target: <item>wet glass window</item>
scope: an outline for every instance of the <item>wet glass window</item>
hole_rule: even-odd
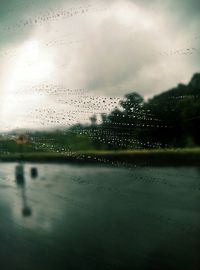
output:
[[[200,221],[200,39],[200,0],[109,0],[48,0],[1,0],[0,5],[0,207],[0,254],[2,269],[14,270],[54,270],[58,269],[85,270],[166,270],[199,269]]]

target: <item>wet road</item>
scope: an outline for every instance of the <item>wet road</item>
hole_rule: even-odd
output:
[[[192,270],[200,269],[199,251],[200,247],[200,169],[195,167],[185,168],[140,168],[130,169],[95,166],[56,165],[50,164],[37,165],[25,164],[25,185],[20,185],[16,183],[14,175],[16,164],[0,163],[0,256],[2,269],[16,270],[31,269],[76,269],[99,270],[108,269],[112,270],[141,269],[188,269]],[[37,166],[39,174],[38,178],[31,178],[29,169],[33,166]]]

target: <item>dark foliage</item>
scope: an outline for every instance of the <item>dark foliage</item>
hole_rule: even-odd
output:
[[[87,130],[87,132],[96,144],[97,149],[102,142],[109,149],[121,149],[144,148],[155,148],[178,147],[190,147],[200,145],[200,74],[195,74],[189,84],[187,85],[180,84],[175,88],[156,96],[146,102],[144,100],[140,95],[134,92],[129,94],[119,103],[119,107],[114,109],[110,114],[102,114],[102,124],[96,126],[93,120],[91,126],[82,128],[83,130]]]

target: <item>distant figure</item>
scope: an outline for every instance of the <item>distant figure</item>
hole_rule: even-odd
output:
[[[16,166],[15,171],[15,177],[17,184],[24,184],[24,168],[23,164],[20,164]]]
[[[34,168],[31,168],[30,172],[31,174],[32,179],[33,178],[37,178],[38,176],[38,171],[36,167],[32,167]]]
[[[24,174],[24,168],[23,164],[20,164],[16,166],[15,174],[16,180],[17,185],[20,187],[22,196],[22,214],[24,217],[28,217],[32,215],[32,209],[28,206],[26,194],[26,188],[25,183],[26,185]]]

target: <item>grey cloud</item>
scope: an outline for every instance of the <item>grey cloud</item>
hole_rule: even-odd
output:
[[[0,6],[0,45],[1,51],[10,48],[15,49],[26,41],[35,40],[39,42],[45,59],[49,57],[55,67],[48,80],[54,83],[61,84],[70,89],[81,88],[89,90],[91,94],[123,97],[127,92],[136,91],[147,97],[170,88],[181,82],[187,83],[194,72],[198,72],[200,68],[200,35],[199,31],[200,23],[199,15],[200,2],[195,0],[190,1],[182,0],[156,0],[152,1],[146,0],[127,0],[93,1],[73,1],[55,0],[27,1],[23,0],[15,1],[6,1],[2,0]],[[108,10],[90,12],[82,16],[74,16],[73,18],[50,21],[41,26],[33,23],[26,27],[16,28],[16,24],[22,19],[29,17],[35,18],[38,14],[46,14],[50,9],[54,11],[89,4],[100,9],[104,6],[109,8]],[[36,97],[33,104],[29,106],[35,108],[40,101],[43,106],[54,108],[60,104],[54,104],[54,97]],[[3,74],[10,74],[12,66],[1,64],[0,69],[4,70],[0,74],[3,81]],[[6,26],[14,27],[12,31],[1,31]],[[52,44],[48,48],[45,44]],[[10,111],[10,118],[14,118]],[[33,85],[38,83],[32,80]],[[136,8],[136,15],[134,8],[134,4]],[[29,96],[27,100],[31,101]]]
[[[181,33],[176,29],[169,29],[161,24],[159,30],[143,30],[140,28],[133,28],[133,31],[127,27],[122,28],[118,21],[110,18],[103,21],[98,30],[90,41],[78,51],[76,56],[78,60],[73,66],[70,74],[79,86],[83,86],[89,90],[110,95],[122,95],[126,92],[136,90],[145,96],[149,96],[158,92],[172,87],[180,81],[185,82],[191,77],[192,72],[196,72],[199,68],[198,60],[199,56],[197,52],[191,55],[185,55],[188,46],[198,46],[198,42],[194,40],[191,44],[187,44],[187,40],[190,40],[190,33]],[[170,53],[171,50],[175,50],[183,49],[181,53],[172,55]],[[162,55],[163,50],[166,50],[169,55],[165,56]],[[161,6],[156,7],[161,11]],[[149,16],[153,18],[153,12]],[[152,11],[154,5],[152,3]],[[155,1],[160,4],[160,1]]]

